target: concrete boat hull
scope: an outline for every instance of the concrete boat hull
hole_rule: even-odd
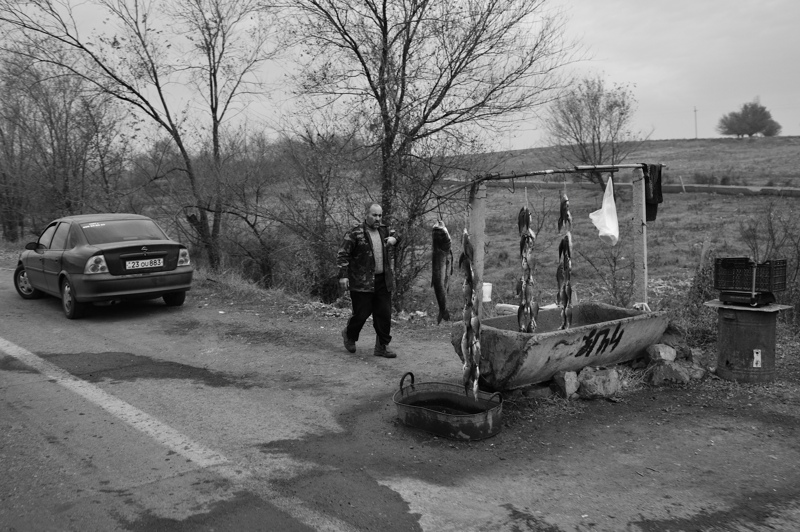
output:
[[[648,346],[659,342],[669,322],[665,312],[645,312],[594,302],[584,302],[573,308],[572,328],[557,330],[561,323],[560,309],[551,307],[540,310],[536,331],[532,333],[519,333],[516,314],[484,319],[481,323],[481,343],[480,380],[481,388],[492,391],[504,391],[548,381],[559,371],[578,371],[587,366],[607,366],[629,361],[642,356]],[[463,322],[456,322],[451,329],[451,342],[462,363],[461,340],[464,330]]]

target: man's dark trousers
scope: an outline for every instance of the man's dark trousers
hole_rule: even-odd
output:
[[[391,294],[387,288],[384,274],[376,274],[375,279],[375,292],[368,292],[350,291],[353,308],[353,314],[347,323],[347,337],[354,342],[358,341],[360,332],[369,316],[372,315],[374,328],[380,345],[388,345],[391,339],[390,331],[391,323]]]

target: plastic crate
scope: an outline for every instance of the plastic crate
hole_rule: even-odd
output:
[[[716,258],[714,269],[714,288],[721,291],[772,292],[782,291],[786,289],[787,263],[785,259],[778,259],[756,264],[750,259],[746,257],[740,258]],[[756,271],[755,286],[753,288],[753,267]]]

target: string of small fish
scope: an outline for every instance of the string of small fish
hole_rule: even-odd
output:
[[[479,307],[482,297],[476,292],[474,284],[474,249],[466,226],[462,235],[462,250],[458,262],[458,267],[463,276],[462,291],[464,306],[462,313],[464,331],[461,341],[461,352],[463,357],[462,378],[466,395],[471,390],[477,399],[481,356]],[[534,333],[540,305],[534,296],[535,286],[533,273],[534,267],[534,250],[536,235],[533,227],[533,215],[527,204],[527,193],[526,189],[526,205],[522,207],[518,215],[518,227],[520,239],[519,251],[522,273],[516,289],[520,299],[517,318],[520,332]],[[572,220],[566,188],[560,192],[560,203],[558,230],[567,229],[559,245],[559,262],[556,273],[557,287],[557,304],[560,309],[562,323],[560,329],[572,327],[572,288],[571,283],[572,259]],[[439,218],[432,228],[432,284],[439,309],[437,324],[450,318],[447,302],[450,277],[453,272],[452,240],[443,219]]]

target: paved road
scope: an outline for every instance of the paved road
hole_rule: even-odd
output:
[[[371,356],[373,336],[366,332],[353,356],[342,349],[339,333],[344,318],[271,312],[193,291],[182,308],[169,308],[159,302],[96,308],[83,320],[66,320],[55,298],[24,301],[13,290],[9,265],[0,267],[0,531],[214,530],[539,531],[549,532],[699,530],[797,530],[800,522],[800,452],[797,409],[800,393],[795,376],[768,386],[728,386],[718,380],[696,387],[641,391],[617,401],[592,401],[555,410],[521,409],[498,436],[477,442],[446,441],[400,425],[391,398],[404,372],[412,369],[422,382],[459,380],[459,370],[446,327],[404,328],[393,342],[401,355],[392,361]],[[503,404],[525,403],[518,394]]]
[[[268,483],[303,466],[276,453],[259,453],[254,441],[261,445],[307,433],[310,420],[317,428],[334,425],[320,409],[305,413],[300,408],[287,419],[277,390],[263,387],[241,375],[251,358],[238,358],[201,331],[189,336],[180,330],[189,309],[171,309],[158,302],[95,310],[86,320],[66,321],[55,298],[25,301],[14,292],[8,268],[0,272],[0,453],[4,478],[0,486],[0,520],[2,530],[257,530],[354,529],[348,523],[324,515],[298,499],[272,491]],[[235,372],[222,371],[227,361],[237,358]]]

